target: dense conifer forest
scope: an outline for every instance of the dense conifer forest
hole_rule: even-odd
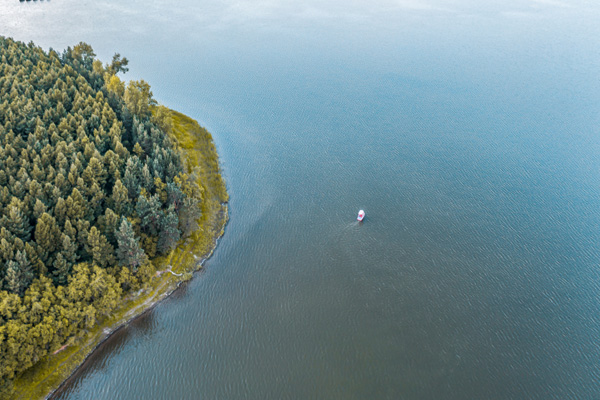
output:
[[[184,170],[180,154],[167,134],[173,123],[165,107],[155,105],[149,85],[143,81],[130,81],[127,85],[116,75],[127,71],[127,60],[116,54],[111,63],[102,65],[89,45],[81,43],[60,53],[0,37],[0,373],[0,387],[6,387],[19,374],[50,353],[73,340],[111,312],[128,292],[139,290],[155,273],[152,259],[173,249],[179,241],[191,235],[201,214],[202,190]]]

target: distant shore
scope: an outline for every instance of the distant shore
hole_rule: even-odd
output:
[[[52,398],[95,350],[114,333],[148,311],[178,288],[181,283],[191,279],[194,271],[199,270],[214,251],[228,221],[228,196],[219,165],[217,152],[211,135],[193,119],[174,110],[170,110],[173,121],[173,127],[169,135],[181,151],[187,172],[193,176],[203,191],[202,214],[198,222],[199,227],[192,235],[169,254],[153,260],[157,272],[147,287],[125,298],[123,304],[108,318],[102,321],[84,335],[82,339],[69,343],[39,362],[16,379],[14,386],[14,399],[33,399]]]

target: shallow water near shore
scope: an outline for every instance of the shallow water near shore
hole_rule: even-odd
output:
[[[193,280],[151,311],[111,337],[56,394],[54,399],[259,399],[282,398],[355,399],[587,399],[600,397],[600,56],[600,6],[590,1],[427,1],[323,2],[143,1],[54,1],[0,4],[0,34],[58,50],[85,40],[105,62],[117,51],[131,60],[128,78],[148,80],[158,101],[199,120],[214,136],[228,185],[230,221],[215,253]],[[365,221],[355,222],[358,209],[366,210]]]

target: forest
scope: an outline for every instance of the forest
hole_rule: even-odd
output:
[[[125,295],[143,287],[156,272],[152,259],[169,252],[194,232],[201,214],[202,190],[185,170],[180,153],[168,134],[173,122],[167,109],[156,104],[149,84],[142,80],[125,83],[117,75],[127,72],[128,60],[117,53],[109,64],[100,63],[90,45],[81,43],[60,53],[0,36],[0,388],[7,388],[18,374],[80,335],[114,310]]]

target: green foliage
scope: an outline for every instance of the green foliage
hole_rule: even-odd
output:
[[[8,215],[4,215],[3,218],[4,220],[2,225],[6,227],[12,234],[24,241],[28,241],[30,238],[30,233],[32,229],[30,225],[29,221],[21,210],[16,206],[13,205],[8,207]]]
[[[54,280],[57,285],[65,285],[67,282],[70,270],[70,266],[65,258],[62,253],[58,253],[53,263],[53,269]]]
[[[201,217],[201,211],[199,203],[196,199],[190,198],[185,198],[182,204],[179,209],[179,230],[181,231],[182,237],[188,237],[194,231],[198,228],[197,220]]]
[[[21,295],[24,288],[23,280],[20,273],[17,263],[13,260],[9,260],[6,266],[5,285],[4,285],[8,291],[12,293]]]
[[[106,267],[112,265],[114,262],[114,250],[113,246],[109,243],[105,236],[94,226],[90,230],[88,236],[88,240],[89,252],[92,254],[93,262],[102,267]]]
[[[19,273],[20,281],[20,287],[24,288],[28,287],[34,278],[34,274],[32,266],[30,260],[29,260],[25,251],[17,250],[15,254],[15,262]]]
[[[153,100],[153,95],[150,89],[150,85],[143,80],[138,81],[131,81],[129,82],[125,91],[124,98],[126,104],[129,111],[134,115],[142,118],[151,116],[149,106],[157,103]]]
[[[0,37],[0,290],[0,387],[40,359],[92,327],[118,305],[125,291],[144,287],[154,274],[154,266],[147,257],[168,252],[176,246],[181,234],[190,235],[202,207],[202,192],[185,177],[180,152],[165,133],[174,129],[172,113],[154,101],[150,85],[142,80],[124,84],[116,75],[127,70],[128,60],[116,53],[110,64],[102,65],[89,45],[82,42],[60,54]]]
[[[107,64],[106,67],[106,71],[111,75],[115,75],[120,72],[126,73],[129,69],[126,67],[128,64],[128,59],[124,57],[122,59],[119,53],[117,53],[113,55],[113,56],[111,64]]]
[[[142,232],[154,236],[158,235],[161,223],[163,213],[161,211],[161,203],[158,195],[149,196],[149,198],[141,194],[138,198],[136,206],[136,212],[140,220],[140,224]]]
[[[170,132],[173,127],[173,120],[170,112],[168,108],[161,105],[157,105],[153,111],[153,120],[162,130],[166,132]]]
[[[123,185],[120,179],[117,180],[113,188],[110,206],[114,208],[114,209],[118,215],[127,215],[130,208],[128,192],[127,188]]]
[[[128,267],[134,272],[140,265],[145,262],[146,257],[144,252],[141,248],[138,240],[135,236],[131,223],[123,216],[119,229],[115,235],[118,243],[117,254],[117,258],[119,263]]]
[[[175,248],[180,238],[181,234],[180,230],[178,228],[179,221],[174,206],[172,205],[165,214],[161,222],[161,230],[157,246],[158,253],[164,254]]]
[[[114,75],[110,76],[110,74],[107,74],[107,90],[112,93],[122,98],[125,92],[125,88],[124,84],[118,77]]]
[[[35,240],[37,245],[44,253],[46,258],[50,254],[56,250],[56,247],[59,242],[61,232],[54,218],[47,213],[43,213],[41,217],[38,219],[35,231]]]
[[[25,292],[22,298],[6,291],[0,291],[0,359],[0,373],[4,379],[12,379],[16,373],[33,365],[36,361],[45,356],[53,349],[59,347],[65,340],[83,329],[88,329],[96,323],[97,319],[109,314],[118,304],[122,296],[122,287],[116,279],[101,268],[83,263],[75,266],[74,273],[65,287],[56,288],[48,278],[44,277],[36,280]]]

